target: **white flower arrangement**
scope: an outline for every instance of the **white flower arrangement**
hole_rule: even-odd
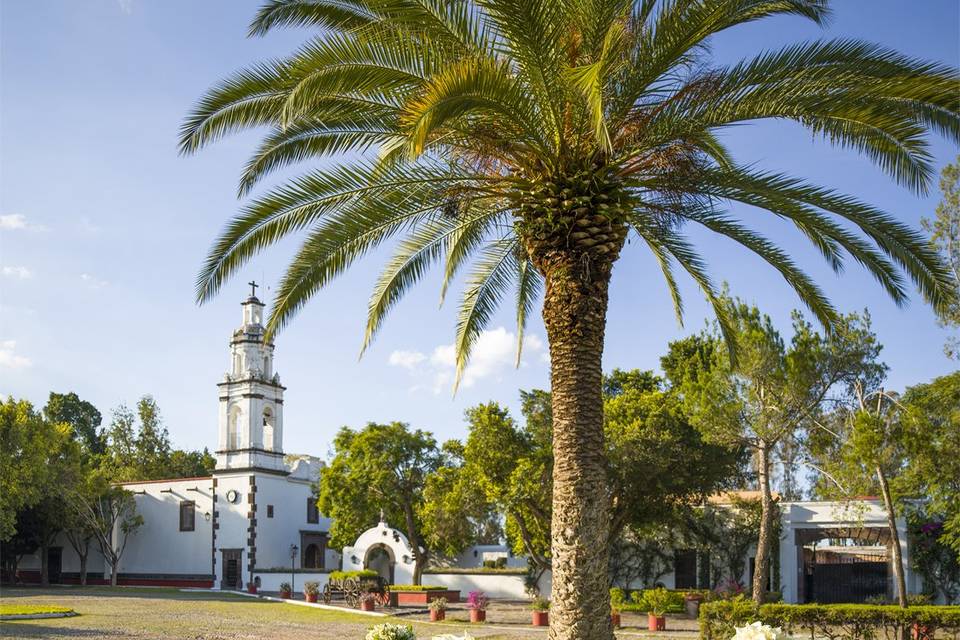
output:
[[[416,640],[416,636],[413,628],[409,625],[402,625],[385,623],[377,625],[369,629],[364,640]]]
[[[736,627],[733,640],[787,640],[788,636],[782,632],[782,628],[778,627],[775,628],[757,621],[742,627]]]

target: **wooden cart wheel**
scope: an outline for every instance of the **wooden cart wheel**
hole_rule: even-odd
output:
[[[352,608],[358,608],[360,603],[359,590],[349,590],[345,592],[345,596],[346,604]]]
[[[378,600],[379,604],[383,607],[389,606],[391,602],[389,587],[388,585],[384,585],[382,591],[376,595],[378,595]]]

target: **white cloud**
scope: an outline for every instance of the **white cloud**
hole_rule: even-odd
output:
[[[19,355],[15,352],[16,346],[16,341],[12,340],[0,341],[0,368],[13,369],[19,369],[31,366],[32,362],[29,358]]]
[[[498,379],[515,364],[516,352],[516,335],[502,327],[483,331],[478,338],[473,347],[470,360],[461,378],[461,386],[466,388],[474,386],[478,381],[485,379]],[[413,388],[421,388],[428,386],[436,395],[454,383],[456,368],[456,352],[454,344],[444,344],[434,348],[429,358],[419,351],[395,351],[390,355],[389,364],[405,368],[417,377],[429,381],[429,385],[419,385]],[[523,351],[524,355],[542,354],[544,350],[543,340],[535,335],[524,336]],[[521,366],[528,364],[523,360]]]
[[[42,225],[29,222],[23,214],[2,214],[0,217],[0,230],[5,230],[9,231],[16,230],[39,231],[45,231],[46,227]]]
[[[0,272],[4,277],[8,277],[20,279],[29,279],[33,274],[28,268],[21,266],[3,266]]]
[[[122,13],[126,15],[131,15],[133,12],[134,4],[133,0],[117,0],[117,3]]]
[[[99,289],[104,287],[108,285],[107,281],[99,279],[87,273],[80,274],[80,279],[85,283],[92,289]]]
[[[399,366],[408,369],[413,369],[427,358],[423,353],[416,351],[398,350],[391,353],[388,361],[391,366]]]

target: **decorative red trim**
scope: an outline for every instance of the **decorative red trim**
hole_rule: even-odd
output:
[[[166,579],[128,578],[120,577],[117,585],[124,586],[143,586],[213,588],[213,580],[193,579]],[[40,570],[19,570],[18,575],[20,583],[34,585],[40,583]],[[87,576],[87,584],[91,586],[98,586],[109,585],[110,581],[101,577]],[[60,583],[65,584],[80,585],[80,578],[63,577]]]

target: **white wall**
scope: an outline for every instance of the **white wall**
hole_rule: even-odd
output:
[[[490,598],[517,600],[527,600],[530,596],[525,592],[523,575],[500,574],[491,572],[487,573],[454,573],[440,574],[436,573],[424,574],[423,579],[424,584],[443,586],[452,590],[460,590],[462,599],[466,601],[469,591],[482,591]],[[546,572],[540,581],[540,591],[545,597],[549,597],[551,585],[550,578],[550,572]]]
[[[307,523],[307,500],[313,497],[310,481],[265,474],[259,474],[257,480],[257,568],[285,568],[290,566],[290,544],[301,546],[300,531],[319,532],[329,532],[331,520],[321,515],[317,524]],[[339,569],[339,557],[335,552],[327,554],[326,560],[335,562],[335,566],[325,565],[326,569]],[[302,549],[299,549],[295,564],[297,568],[301,568]],[[267,518],[268,505],[273,505],[273,518]]]
[[[280,584],[283,582],[291,583],[291,573],[269,572],[258,572],[254,575],[260,579],[260,591],[280,592]],[[304,584],[309,581],[317,582],[321,591],[328,581],[329,573],[309,572],[299,572],[298,570],[293,579],[293,587],[295,593],[302,593]]]
[[[151,574],[156,575],[170,574],[201,575],[209,576],[211,571],[211,543],[213,503],[211,478],[125,484],[124,488],[134,493],[138,514],[144,518],[144,524],[129,538],[119,566],[119,573]],[[195,523],[193,531],[179,531],[180,503],[184,501],[195,501]]]

